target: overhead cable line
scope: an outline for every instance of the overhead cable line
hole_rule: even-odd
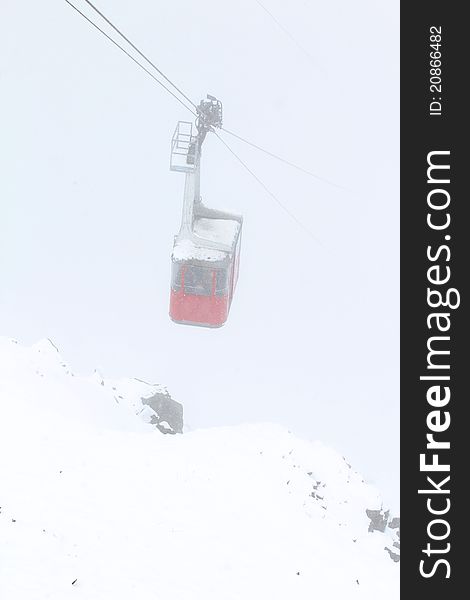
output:
[[[73,4],[68,0],[64,0],[89,23],[107,38],[111,42],[116,46],[135,63],[162,87],[182,105],[196,117],[197,113],[193,109],[189,107],[171,90],[163,83],[150,71],[144,66],[133,56],[128,52],[117,42]],[[195,105],[191,102],[193,106]]]
[[[195,110],[189,107],[170,89],[155,76],[133,56],[87,16],[69,0],[64,0],[87,21],[117,47],[151,77],[181,104],[195,116],[197,117],[197,105],[178,87],[128,38],[89,0],[83,0],[107,23],[142,57],[184,98],[188,101]],[[336,187],[342,188],[343,187],[317,175],[257,145],[229,130],[222,127],[221,129],[230,135],[276,159],[302,172],[323,182]]]
[[[324,70],[310,54],[305,48],[290,32],[275,16],[275,15],[268,10],[259,0],[255,0],[260,7],[265,12],[284,33],[304,54],[312,63],[316,67],[324,72]]]
[[[143,58],[174,88],[196,109],[195,103],[175,84],[136,46],[133,43],[123,32],[119,29],[89,0],[84,1],[107,23]]]
[[[172,91],[115,40],[95,23],[69,0],[64,0],[89,23],[101,33],[135,63],[172,96],[184,107],[197,117],[198,115],[193,109],[189,107]],[[213,132],[220,141],[263,188],[269,195],[282,209],[287,215],[313,239],[318,242],[312,233],[275,195],[235,152],[214,129]],[[310,172],[276,155],[228,130],[220,128],[225,132],[248,144],[274,158],[311,176],[337,187],[341,187]],[[193,107],[197,109],[196,105],[184,94],[131,42],[101,13],[87,0],[85,0],[89,5],[139,53],[154,68],[181,94],[188,100]]]
[[[264,183],[248,166],[235,152],[218,133],[215,131],[213,132],[216,136],[229,151],[237,160],[252,176],[263,188],[269,195],[281,208],[287,215],[313,239],[318,243],[320,243],[315,237],[311,231],[305,226],[303,222],[298,219],[275,195]]]
[[[340,185],[335,183],[314,173],[287,160],[269,151],[246,139],[240,136],[233,132],[222,127],[222,131],[234,137],[260,151],[308,175],[329,185],[342,189],[345,189]]]

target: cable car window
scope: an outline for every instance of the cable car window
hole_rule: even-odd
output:
[[[186,294],[212,296],[213,278],[213,270],[208,268],[197,266],[187,266],[184,273],[184,290]]]
[[[172,289],[175,291],[181,291],[182,287],[182,277],[183,265],[180,263],[173,263],[172,266]]]
[[[228,273],[226,269],[218,269],[214,272],[216,273],[215,290],[216,295],[221,296],[226,295],[227,291],[228,283]]]

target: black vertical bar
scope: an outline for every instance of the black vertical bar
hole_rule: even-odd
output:
[[[467,595],[464,545],[468,519],[461,507],[467,504],[465,489],[466,469],[460,465],[469,455],[464,438],[468,436],[463,412],[470,400],[465,378],[470,369],[468,318],[469,239],[469,195],[464,184],[468,171],[466,141],[469,135],[468,110],[468,92],[469,24],[464,15],[464,3],[429,0],[425,2],[401,2],[401,353],[401,474],[401,548],[402,598],[451,599]],[[422,453],[428,465],[436,453],[439,465],[450,465],[450,471],[426,471],[419,467]],[[428,434],[433,434],[433,440],[450,443],[450,448],[428,449]],[[460,296],[460,307],[432,306],[439,303],[438,291],[444,299],[451,289],[449,304],[456,305]],[[428,160],[436,164],[451,166],[449,170],[436,168],[427,175]],[[432,349],[449,350],[449,354],[429,355],[429,342]],[[448,376],[449,380],[419,379],[425,377]],[[431,396],[434,406],[428,400],[429,388],[437,386]],[[451,399],[445,404],[446,386]],[[431,314],[442,314],[439,319]]]

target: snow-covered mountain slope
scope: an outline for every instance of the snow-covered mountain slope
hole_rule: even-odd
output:
[[[305,442],[279,426],[251,425],[201,430],[178,435],[162,435],[152,423],[149,405],[142,413],[142,400],[162,390],[135,380],[109,383],[96,374],[87,378],[75,376],[49,340],[27,349],[9,339],[0,341],[0,598],[7,600],[120,600],[139,599],[190,600],[337,599],[396,599],[398,595],[398,566],[383,548],[393,546],[392,530],[368,532],[370,521],[365,510],[381,510],[380,495],[357,474],[340,455],[318,443]]]

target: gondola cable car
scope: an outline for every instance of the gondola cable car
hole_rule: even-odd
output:
[[[227,319],[238,277],[242,222],[242,217],[203,206],[199,193],[201,147],[207,133],[217,128],[277,160],[335,187],[342,187],[269,151],[237,134],[222,127],[222,103],[209,94],[198,106],[157,67],[131,40],[88,0],[85,1],[101,19],[146,62],[142,63],[127,49],[70,1],[65,0],[72,8],[126,55],[183,106],[197,117],[194,129],[192,123],[179,121],[172,140],[170,169],[186,173],[182,221],[180,230],[175,240],[172,256],[172,273],[170,315],[174,322],[212,327],[220,327]],[[278,205],[312,238],[312,233],[268,188],[220,136],[215,134],[242,165],[257,181]]]
[[[172,263],[170,302],[170,317],[175,323],[212,327],[221,327],[227,320],[238,278],[243,217],[204,206],[200,194],[200,168],[202,145],[207,134],[222,126],[222,103],[209,94],[198,105],[196,122],[179,121],[172,139],[170,165],[171,170],[185,173],[185,181],[181,227],[175,238],[171,259]]]

